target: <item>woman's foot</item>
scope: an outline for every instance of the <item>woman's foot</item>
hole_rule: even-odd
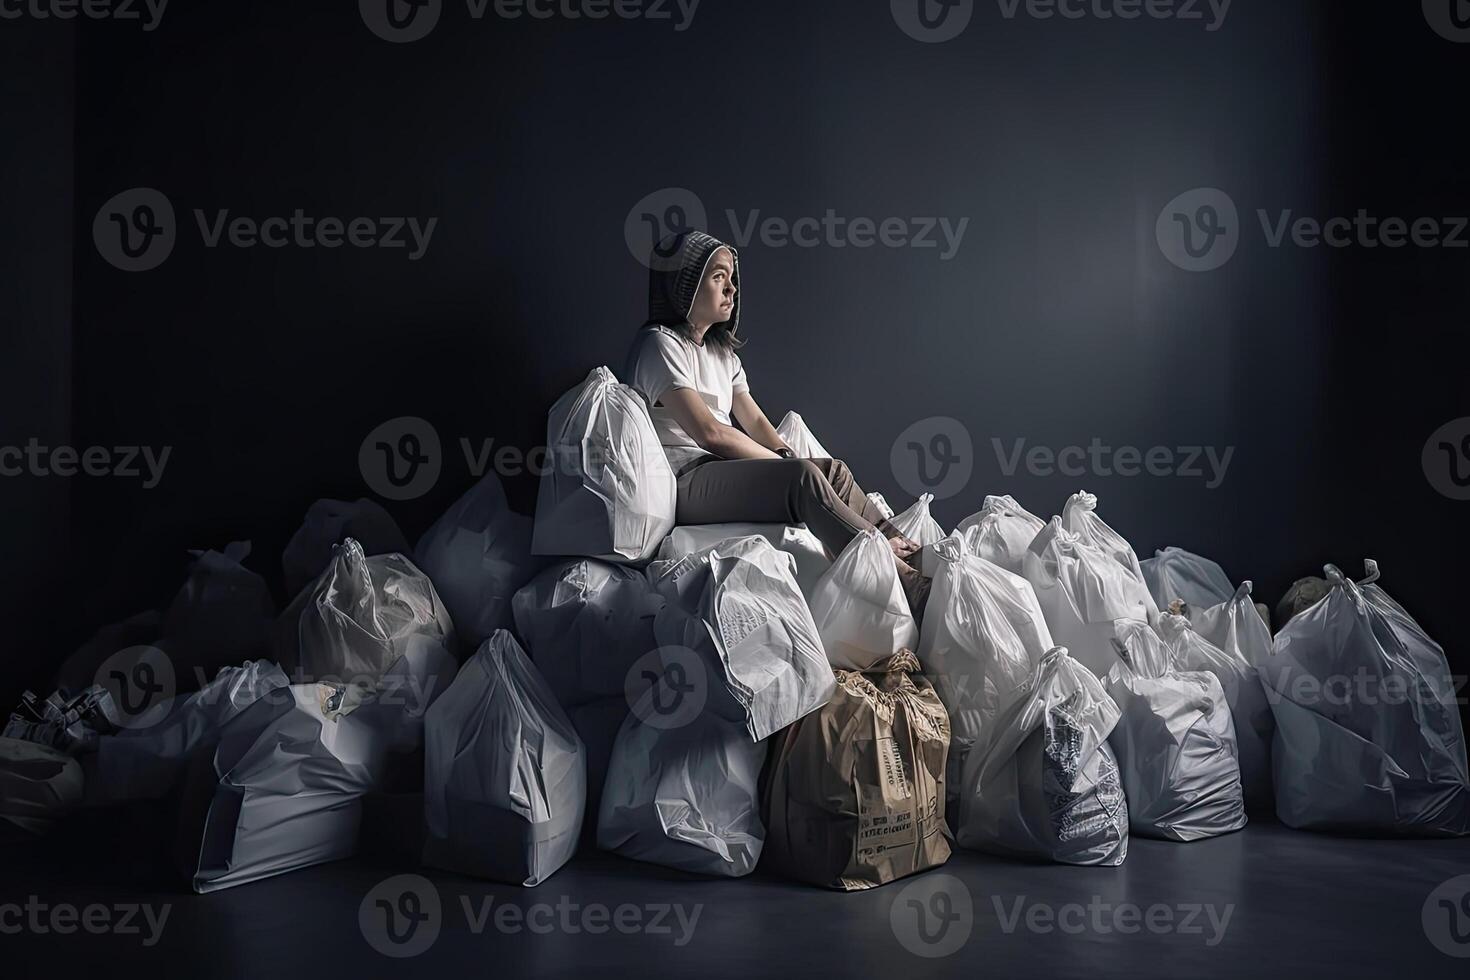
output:
[[[884,531],[888,538],[888,542],[896,558],[903,561],[916,553],[921,549],[919,544],[896,532],[890,534]],[[880,526],[880,531],[884,530]]]

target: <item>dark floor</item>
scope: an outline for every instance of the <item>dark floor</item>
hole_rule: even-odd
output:
[[[359,926],[359,907],[368,904],[374,924],[384,920],[367,895],[386,878],[420,870],[374,857],[322,866],[199,897],[150,881],[136,854],[115,843],[57,856],[60,840],[0,849],[0,947],[7,976],[219,976],[280,979],[337,977],[743,977],[779,976],[1158,977],[1465,977],[1470,962],[1442,953],[1431,940],[1470,957],[1470,918],[1453,922],[1466,941],[1456,946],[1447,911],[1425,903],[1437,885],[1470,872],[1470,840],[1405,842],[1320,837],[1258,822],[1240,835],[1185,845],[1134,839],[1126,865],[1114,870],[1022,865],[959,851],[942,870],[863,893],[831,893],[758,874],[743,880],[703,880],[602,855],[580,858],[537,889],[520,889],[424,870],[441,902],[438,939],[428,918],[403,946],[394,946],[377,925]],[[39,933],[2,906],[31,899],[49,906],[137,903],[172,906],[156,944],[148,948],[149,920],[137,913],[138,934]],[[370,938],[397,953],[428,943],[418,955],[389,960],[370,945]],[[579,924],[600,925],[598,904],[610,908],[607,932],[592,935]],[[466,905],[478,917],[490,899],[490,917],[477,935]],[[949,921],[916,918],[914,901]],[[427,914],[433,897],[421,889],[419,915]],[[950,956],[925,958],[909,948],[931,953],[957,947]],[[389,901],[409,912],[399,887]],[[921,924],[934,944],[917,937]]]

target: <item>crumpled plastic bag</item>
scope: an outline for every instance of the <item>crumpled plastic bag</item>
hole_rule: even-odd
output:
[[[488,473],[456,501],[420,538],[414,553],[417,565],[428,576],[445,605],[464,649],[474,650],[496,630],[512,626],[512,597],[544,563],[530,555],[531,520],[510,510],[497,475]]]
[[[995,719],[996,736],[968,757],[963,772],[955,839],[961,846],[1011,857],[1076,865],[1120,866],[1126,858],[1129,838],[1129,809],[1118,765],[1107,740],[1119,720],[1119,710],[1095,675],[1060,647],[1050,650],[1036,666],[1028,684],[1013,695]]]
[[[516,629],[536,667],[564,709],[602,698],[623,697],[626,673],[638,659],[657,648],[653,621],[665,602],[641,572],[588,558],[550,566],[515,594],[512,603]]]
[[[931,493],[924,493],[906,510],[890,519],[889,523],[903,536],[915,542],[921,547],[932,545],[945,538],[947,534],[930,513],[930,506],[935,496]]]
[[[1329,594],[1288,621],[1275,638],[1275,654],[1260,667],[1277,725],[1273,753],[1277,813],[1283,823],[1298,829],[1420,837],[1463,836],[1470,833],[1470,779],[1455,684],[1443,651],[1404,609],[1377,585],[1378,565],[1369,560],[1366,579],[1356,584],[1333,565],[1326,566]]]
[[[1235,647],[1222,647],[1212,643],[1195,630],[1189,619],[1177,614],[1162,614],[1158,632],[1165,640],[1175,667],[1182,671],[1208,671],[1219,681],[1229,705],[1237,746],[1241,783],[1248,812],[1270,812],[1274,807],[1270,754],[1275,722],[1258,669]],[[1247,603],[1246,615],[1259,620],[1255,610]]]
[[[641,562],[651,558],[665,536],[675,526],[676,482],[642,396],[636,389],[619,383],[609,368],[599,367],[553,405],[548,419],[547,442],[550,460],[540,482],[532,546],[533,554],[595,557],[614,562]]]
[[[793,878],[825,887],[849,891],[870,888],[944,864],[951,854],[945,832],[945,779],[949,729],[947,713],[911,650],[904,649],[867,672],[837,670],[837,691],[826,705],[776,736],[765,790],[765,860]]]
[[[1177,547],[1167,547],[1157,551],[1154,557],[1141,562],[1142,574],[1159,610],[1167,610],[1173,601],[1182,600],[1192,609],[1208,609],[1229,601],[1235,592],[1235,587],[1218,563]]]
[[[688,525],[675,527],[660,547],[656,561],[647,570],[651,581],[657,580],[665,568],[687,556],[697,556],[723,542],[751,536],[762,536],[778,550],[791,555],[795,562],[795,575],[803,596],[810,601],[816,584],[832,563],[819,539],[803,525],[727,523],[710,525]]]
[[[798,458],[811,459],[835,459],[815,437],[805,423],[801,415],[793,411],[788,411],[776,428],[777,434]]]
[[[760,813],[759,780],[769,744],[753,741],[739,725],[704,711],[683,727],[659,728],[641,721],[649,712],[636,704],[621,728],[614,747],[598,815],[597,843],[600,848],[633,859],[699,874],[738,877],[754,871],[766,837]]]
[[[191,550],[194,559],[186,579],[163,617],[161,643],[172,659],[176,675],[190,676],[196,668],[206,678],[226,666],[270,655],[271,625],[278,612],[265,579],[242,565],[252,549],[249,541],[230,542],[223,551]]]
[[[1229,600],[1214,607],[1202,610],[1191,608],[1189,618],[1197,633],[1208,642],[1230,654],[1237,654],[1247,663],[1258,668],[1274,654],[1272,634],[1261,614],[1262,607],[1252,600],[1253,583],[1248,579],[1237,589]]]
[[[58,690],[43,700],[32,691],[24,691],[20,703],[7,720],[0,737],[29,741],[72,756],[94,751],[100,738],[118,730],[127,719],[113,701],[111,692],[101,685],[93,685],[74,695]]]
[[[1023,558],[1031,543],[1045,526],[1045,522],[1022,507],[1013,497],[988,495],[985,499],[982,510],[968,517],[957,526],[956,533],[962,535],[966,545],[972,553],[1016,575],[1023,575]]]
[[[1154,613],[1147,619],[1151,625],[1157,622],[1158,607],[1148,590],[1139,559],[1130,543],[1120,534],[1109,526],[1097,513],[1097,496],[1082,490],[1072,495],[1065,504],[1061,518],[1061,526],[1111,557],[1124,567],[1143,587],[1144,594],[1148,597],[1148,608]]]
[[[677,646],[700,652],[710,678],[708,709],[744,725],[752,741],[760,741],[820,707],[830,698],[836,685],[818,631],[794,578],[794,560],[759,536],[723,542],[703,554],[687,556],[665,571],[658,588],[671,601],[655,619],[655,635],[662,647]]]
[[[81,804],[84,788],[83,770],[77,760],[55,749],[26,740],[0,736],[0,840],[22,840],[47,833],[59,819]]]
[[[283,553],[282,562],[286,594],[294,597],[319,577],[331,563],[335,546],[350,537],[359,542],[365,554],[370,556],[395,553],[410,554],[409,542],[392,517],[381,505],[367,497],[350,502],[331,499],[319,499],[308,508],[302,525],[293,535]]]
[[[949,714],[952,737],[947,781],[952,795],[959,792],[966,760],[971,751],[983,751],[985,741],[994,735],[996,714],[1032,680],[1038,663],[1055,646],[1032,587],[1022,578],[970,552],[957,533],[934,547],[942,562],[934,579],[917,655]]]
[[[335,549],[333,561],[316,583],[302,592],[278,620],[276,628],[277,660],[293,679],[343,682],[348,687],[347,709],[355,700],[354,690],[369,687],[402,655],[408,640],[425,636],[454,650],[454,624],[428,577],[401,553],[366,557],[360,543],[350,537]]]
[[[529,887],[542,883],[576,852],[586,804],[586,751],[572,724],[547,685],[511,635],[502,629],[487,639],[428,713],[425,746],[425,810],[429,832],[424,851],[426,864]]]
[[[1055,643],[1067,648],[1071,656],[1103,677],[1118,660],[1113,645],[1115,621],[1125,619],[1156,620],[1158,613],[1141,578],[1133,574],[1126,565],[1062,527],[1060,519],[1054,517],[1033,541],[1023,559],[1023,574],[1033,589]]]
[[[1246,825],[1237,742],[1230,707],[1220,682],[1212,672],[1179,670],[1171,653],[1151,626],[1137,620],[1116,623],[1119,661],[1107,677],[1106,686],[1121,713],[1109,740],[1118,761],[1129,806],[1131,831],[1142,836],[1186,842],[1237,831]]]
[[[906,648],[911,649],[918,645],[919,633],[900,581],[892,549],[881,531],[870,529],[855,536],[815,586],[810,602],[811,613],[831,665],[860,671],[867,670]]]

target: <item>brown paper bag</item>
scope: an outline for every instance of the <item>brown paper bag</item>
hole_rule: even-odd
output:
[[[799,880],[846,891],[866,889],[943,864],[951,853],[944,833],[945,769],[951,729],[946,711],[911,650],[904,649],[867,672],[836,670],[837,690],[827,704],[777,735],[768,768],[765,801],[767,836],[762,861]]]

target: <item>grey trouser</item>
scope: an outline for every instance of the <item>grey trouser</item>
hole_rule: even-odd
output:
[[[680,526],[737,522],[805,524],[834,557],[839,554],[856,535],[877,525],[883,517],[856,482],[849,468],[840,460],[781,459],[715,460],[698,464],[678,478],[676,521]]]

